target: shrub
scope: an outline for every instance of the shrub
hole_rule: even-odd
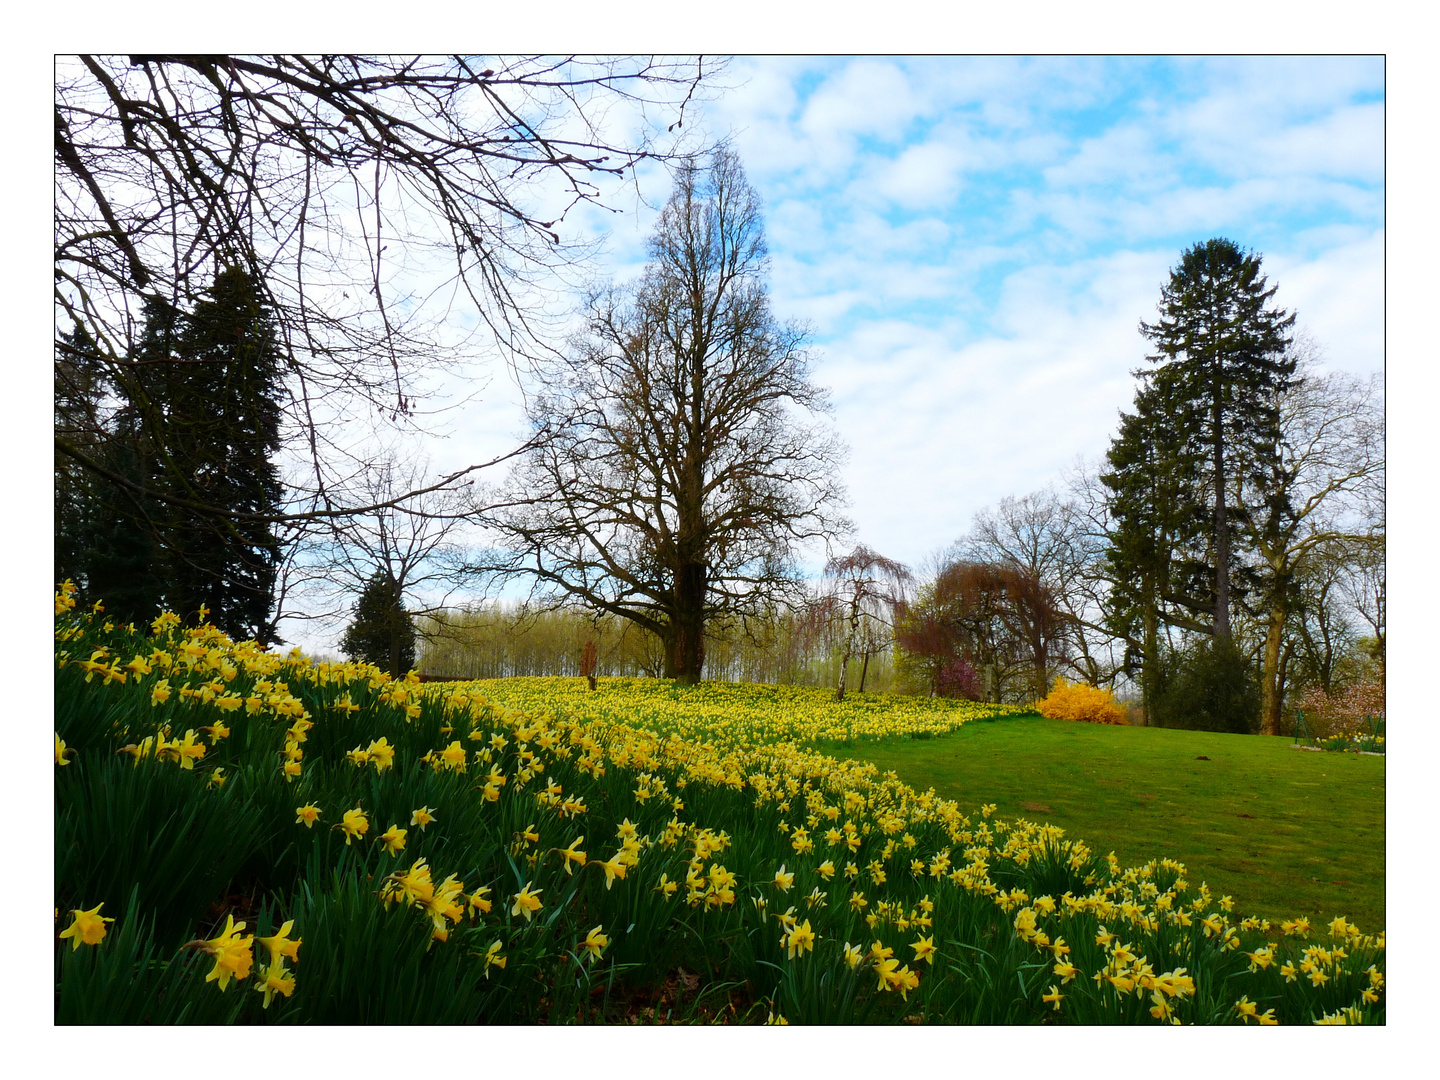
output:
[[[957,657],[941,668],[935,678],[935,692],[939,697],[964,699],[974,701],[979,701],[984,693],[979,676],[972,664],[965,657]]]
[[[1036,705],[1041,715],[1049,718],[1097,723],[1122,725],[1129,723],[1124,707],[1119,704],[1110,690],[1081,683],[1071,683],[1058,677],[1050,694]]]
[[[1261,694],[1255,665],[1237,648],[1231,639],[1205,640],[1184,653],[1174,655],[1160,691],[1156,696],[1154,723],[1162,727],[1232,733],[1253,734],[1258,732]]]

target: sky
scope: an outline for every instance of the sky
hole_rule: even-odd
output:
[[[1187,246],[1221,235],[1260,255],[1277,299],[1318,346],[1326,367],[1362,374],[1384,370],[1384,63],[1380,57],[1110,58],[1105,57],[773,57],[733,59],[722,81],[728,88],[702,104],[697,137],[730,139],[765,206],[774,313],[810,326],[814,380],[832,391],[833,423],[851,449],[844,471],[855,541],[917,568],[968,530],[978,510],[1060,481],[1078,459],[1100,459],[1133,395],[1146,350],[1137,324],[1154,317],[1162,283]],[[657,167],[639,178],[644,202],[612,200],[625,213],[583,210],[566,219],[570,238],[602,241],[595,276],[625,279],[636,274],[670,178]],[[516,385],[500,370],[466,411],[435,426],[446,436],[425,448],[439,469],[488,459],[512,446],[523,425]]]

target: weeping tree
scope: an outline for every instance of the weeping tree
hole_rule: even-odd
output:
[[[813,608],[815,621],[833,633],[840,643],[840,661],[835,700],[843,701],[846,693],[848,667],[857,650],[864,654],[859,688],[862,693],[871,654],[892,636],[896,610],[903,604],[913,577],[905,566],[860,545],[848,554],[831,558],[826,564],[821,595]]]
[[[707,623],[719,619],[744,619],[801,596],[796,553],[808,543],[828,540],[846,527],[834,510],[842,492],[835,471],[843,449],[821,422],[828,398],[812,381],[804,328],[779,321],[771,311],[767,287],[768,265],[760,202],[734,153],[722,146],[706,160],[685,163],[649,243],[649,263],[634,287],[607,289],[589,300],[585,329],[564,358],[538,371],[529,414],[535,430],[551,433],[516,469],[502,510],[479,514],[496,539],[491,555],[474,567],[487,575],[530,578],[539,597],[617,615],[653,633],[665,648],[664,676],[692,684],[702,677]]]

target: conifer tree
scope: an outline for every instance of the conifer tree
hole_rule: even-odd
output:
[[[353,610],[353,621],[347,628],[340,642],[340,648],[350,659],[375,664],[393,677],[401,677],[413,668],[415,663],[415,632],[396,583],[384,570],[377,569],[358,599]]]
[[[1157,350],[1147,358],[1157,367],[1142,377],[1159,391],[1172,412],[1177,457],[1193,486],[1191,500],[1209,510],[1212,557],[1211,592],[1208,605],[1214,636],[1230,638],[1231,578],[1237,568],[1234,547],[1235,519],[1248,514],[1249,493],[1260,487],[1255,501],[1263,501],[1266,471],[1275,452],[1279,429],[1278,398],[1294,373],[1295,361],[1286,351],[1295,317],[1271,304],[1276,290],[1260,272],[1261,257],[1226,239],[1216,238],[1187,248],[1162,290],[1157,322],[1140,324],[1141,332]],[[1194,597],[1186,606],[1199,610]]]

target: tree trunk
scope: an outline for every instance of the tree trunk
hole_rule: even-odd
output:
[[[1272,605],[1269,615],[1263,660],[1262,687],[1262,734],[1273,735],[1279,733],[1282,699],[1282,686],[1280,672],[1280,662],[1281,640],[1287,613],[1284,603],[1277,603]]]
[[[693,685],[700,681],[704,658],[704,625],[705,567],[703,563],[687,563],[678,568],[675,579],[675,611],[671,621],[672,636],[668,643],[666,676],[686,685]]]
[[[868,649],[863,653],[862,668],[858,690],[863,695],[865,686],[870,651]]]
[[[1213,460],[1215,491],[1214,526],[1215,530],[1215,584],[1214,637],[1227,639],[1231,638],[1229,584],[1230,542],[1226,497],[1226,484],[1224,450],[1224,433],[1221,389],[1217,381],[1213,394],[1212,416],[1213,430]]]

